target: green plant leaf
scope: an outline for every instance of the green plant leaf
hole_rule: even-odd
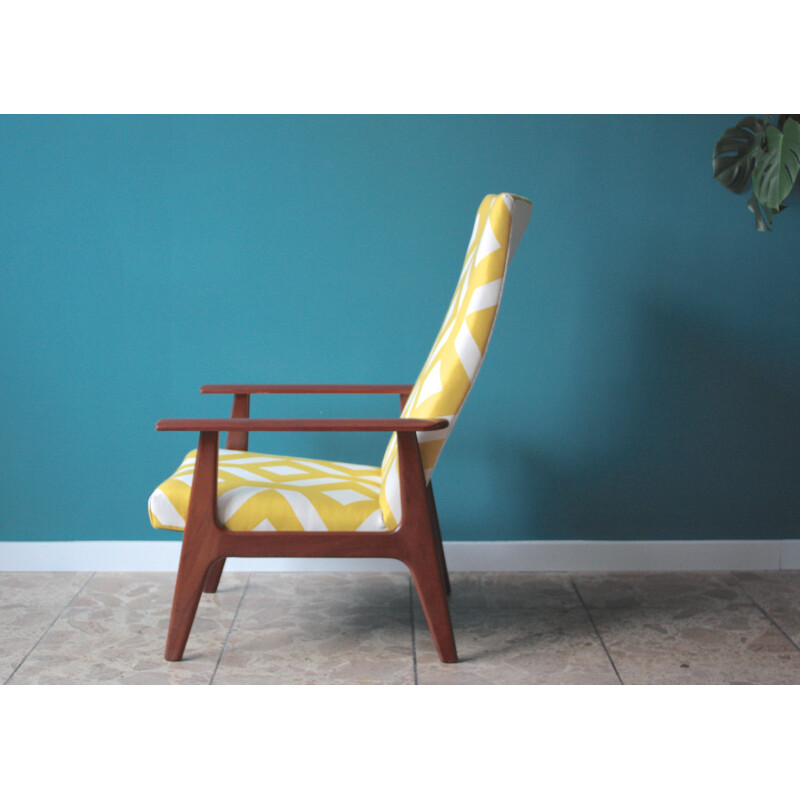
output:
[[[760,203],[773,209],[778,209],[791,190],[800,170],[800,125],[796,120],[789,118],[784,122],[783,133],[773,126],[766,127],[765,144],[765,152],[758,156],[752,175],[754,192]]]
[[[800,122],[800,114],[781,114],[777,115],[777,119],[776,126],[779,130],[783,130],[783,128],[787,119],[793,119]]]
[[[747,206],[750,211],[754,214],[756,229],[762,232],[770,232],[772,231],[755,194],[754,192],[749,198]]]
[[[713,161],[714,178],[736,194],[741,193],[747,187],[757,156],[761,153],[765,135],[765,127],[763,121],[755,117],[750,116],[742,119],[735,127],[727,129],[715,146]]]

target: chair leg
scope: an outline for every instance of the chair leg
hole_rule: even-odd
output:
[[[204,550],[202,538],[185,532],[178,571],[165,652],[165,659],[169,661],[178,661],[182,658],[195,617],[199,603],[212,563]]]
[[[443,546],[443,542],[433,492],[432,484],[429,483],[427,487],[427,495],[429,504],[431,521],[437,550],[437,554],[441,570],[446,592],[449,596],[451,593],[451,586]]]
[[[214,593],[217,591],[224,567],[226,559],[223,558],[216,562],[210,567],[203,591],[206,593]]]
[[[448,602],[444,575],[439,560],[433,530],[428,536],[422,535],[418,541],[418,547],[414,557],[407,562],[432,636],[440,659],[443,663],[454,663],[458,661]]]

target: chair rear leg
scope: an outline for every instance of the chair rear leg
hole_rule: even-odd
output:
[[[169,661],[178,661],[182,658],[195,617],[200,599],[208,578],[212,563],[204,550],[202,539],[185,533],[177,577],[166,645],[165,659]]]
[[[429,531],[425,543],[420,543],[413,558],[407,561],[423,610],[440,659],[443,663],[454,663],[458,661],[443,572],[439,560],[433,531]]]
[[[222,558],[216,562],[210,567],[203,591],[206,593],[214,593],[217,591],[224,567],[226,559]]]
[[[451,595],[451,587],[448,570],[446,562],[438,516],[434,497],[432,483],[427,484],[427,497],[429,506],[431,522],[439,561],[446,593]]]

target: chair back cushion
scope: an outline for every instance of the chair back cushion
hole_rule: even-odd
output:
[[[493,328],[503,288],[507,266],[530,218],[531,204],[527,199],[506,193],[486,196],[479,207],[458,285],[440,331],[401,414],[402,418],[447,418],[451,424],[443,430],[417,434],[426,478],[429,481],[438,458],[480,368]],[[380,505],[388,530],[396,527],[401,517],[396,435],[393,435],[383,459],[381,468],[382,486]]]

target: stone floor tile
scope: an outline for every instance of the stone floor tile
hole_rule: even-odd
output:
[[[63,610],[63,606],[41,606],[37,607],[11,606],[0,608],[0,684],[7,680]]]
[[[421,683],[616,683],[617,677],[568,576],[562,573],[453,573],[451,607],[461,664],[441,665],[407,573],[266,573],[248,574],[225,572],[218,593],[204,596],[183,662],[169,663],[162,659],[175,580],[175,573],[0,573],[0,682],[23,683],[207,683],[215,675],[214,683],[414,683],[415,673]],[[625,683],[800,683],[800,571],[785,572],[575,574],[574,580]],[[753,599],[796,644],[797,648],[753,603]],[[416,664],[411,640],[416,640]]]
[[[91,608],[96,607],[108,608],[151,609],[170,611],[176,582],[176,574],[164,572],[104,572],[97,572],[72,602],[71,607]],[[248,579],[249,573],[235,572],[224,572],[217,591],[212,594],[204,593],[203,602],[206,607],[212,606],[227,610],[235,610]]]
[[[416,608],[414,614],[418,680],[419,684],[618,684],[618,679],[584,609],[580,607],[570,609],[548,608],[454,608],[452,614],[459,664],[441,664],[424,618]]]
[[[451,573],[451,588],[450,603],[452,609],[465,608],[568,608],[581,607],[581,602],[567,573],[470,572],[466,573]],[[420,608],[417,595],[415,590],[413,596],[416,609]]]
[[[289,573],[266,572],[251,574],[247,593],[248,599],[276,609],[294,607],[299,603],[304,607],[320,605],[333,609],[391,608],[404,611],[408,611],[410,578],[407,573],[378,573],[360,572],[323,573],[319,572]]]
[[[641,684],[787,684],[800,683],[800,653],[772,623],[753,605],[712,609],[686,606],[675,608],[622,608],[592,609],[591,614],[623,682]]]
[[[58,606],[65,607],[91,576],[92,572],[0,572],[0,610],[4,606],[49,607]]]
[[[414,682],[411,628],[407,596],[405,611],[365,606],[359,608],[327,607],[314,595],[310,602],[298,601],[291,605],[276,605],[269,596],[247,594],[243,602],[214,679],[214,684],[405,684]]]
[[[745,590],[769,615],[794,642],[800,648],[800,570],[782,570],[780,571],[734,573],[734,577],[738,580]]]
[[[638,572],[634,573],[575,573],[573,578],[580,594],[588,608],[633,608],[690,606],[694,608],[719,608],[741,605],[752,605],[750,600],[729,573],[699,572]]]
[[[159,602],[151,606],[132,604],[115,605],[107,600],[106,585],[94,596],[90,593],[87,598],[103,597],[105,601],[68,607],[19,668],[9,683],[16,684],[90,684],[209,683],[226,639],[244,584],[241,578],[224,576],[219,594],[203,596],[189,639],[184,660],[174,663],[165,661],[163,656],[170,612],[170,604]],[[132,579],[127,589],[120,589],[120,596],[138,596],[136,587],[142,583]]]

